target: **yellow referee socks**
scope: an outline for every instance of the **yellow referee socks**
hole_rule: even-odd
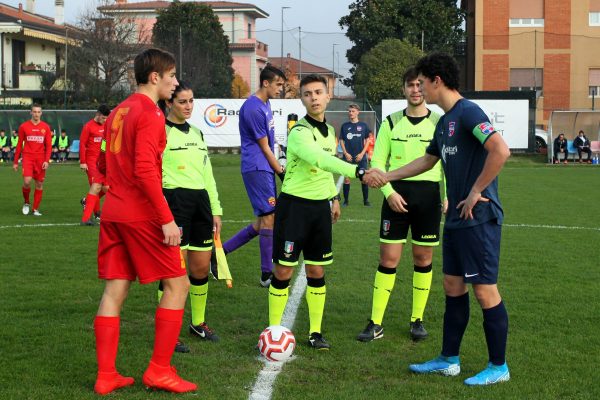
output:
[[[428,299],[432,280],[432,265],[430,265],[423,267],[414,266],[413,281],[413,298],[411,322],[415,322],[417,318],[423,321],[424,308],[425,309]]]
[[[289,284],[290,280],[282,281],[279,280],[273,275],[269,289],[269,325],[280,325],[281,321],[289,296]]]
[[[190,297],[190,305],[192,321],[192,325],[199,325],[205,322],[205,313],[207,301],[208,285],[208,277],[201,279],[197,279],[189,275],[190,283],[189,295]]]
[[[371,319],[376,325],[381,325],[388,302],[395,283],[396,273],[396,268],[389,268],[379,265],[378,270],[377,270],[374,283],[372,311],[371,315]]]
[[[306,300],[308,305],[309,319],[310,325],[309,334],[314,332],[321,333],[321,325],[324,312],[324,308],[326,297],[326,289],[324,277],[320,278],[307,278]]]

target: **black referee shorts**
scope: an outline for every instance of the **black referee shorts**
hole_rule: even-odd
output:
[[[285,193],[281,193],[276,204],[273,238],[273,261],[278,264],[286,266],[297,266],[301,251],[303,253],[305,265],[328,265],[333,262],[332,249],[332,234],[331,211],[328,200],[309,200],[290,195]]]
[[[407,181],[402,180],[391,182],[394,190],[402,196],[406,202],[407,213],[399,213],[392,210],[385,198],[381,210],[380,243],[406,243],[409,229],[411,230],[412,243],[421,246],[439,246],[439,235],[441,215],[441,207],[439,183],[428,181]]]
[[[183,250],[202,251],[208,251],[212,250],[213,242],[213,219],[209,196],[206,190],[202,190],[179,188],[173,189],[163,189],[163,193],[174,217],[176,223],[180,229],[182,236],[180,248]]]

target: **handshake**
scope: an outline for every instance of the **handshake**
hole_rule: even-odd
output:
[[[389,182],[386,176],[386,173],[376,168],[372,168],[368,170],[360,169],[362,168],[357,168],[356,175],[361,181],[363,183],[367,185],[372,188],[379,188],[383,186]]]

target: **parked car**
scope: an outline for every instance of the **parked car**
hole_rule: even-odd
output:
[[[548,143],[549,141],[548,136],[548,132],[542,129],[536,128],[535,133],[535,152],[538,153],[546,153],[547,151]]]

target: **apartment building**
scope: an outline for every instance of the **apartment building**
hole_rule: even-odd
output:
[[[466,22],[467,41],[466,52],[466,90],[489,91],[522,90],[535,90],[537,99],[536,126],[546,128],[552,110],[589,109],[598,107],[600,92],[600,58],[597,53],[600,48],[600,0],[462,0],[460,6],[467,13]]]

